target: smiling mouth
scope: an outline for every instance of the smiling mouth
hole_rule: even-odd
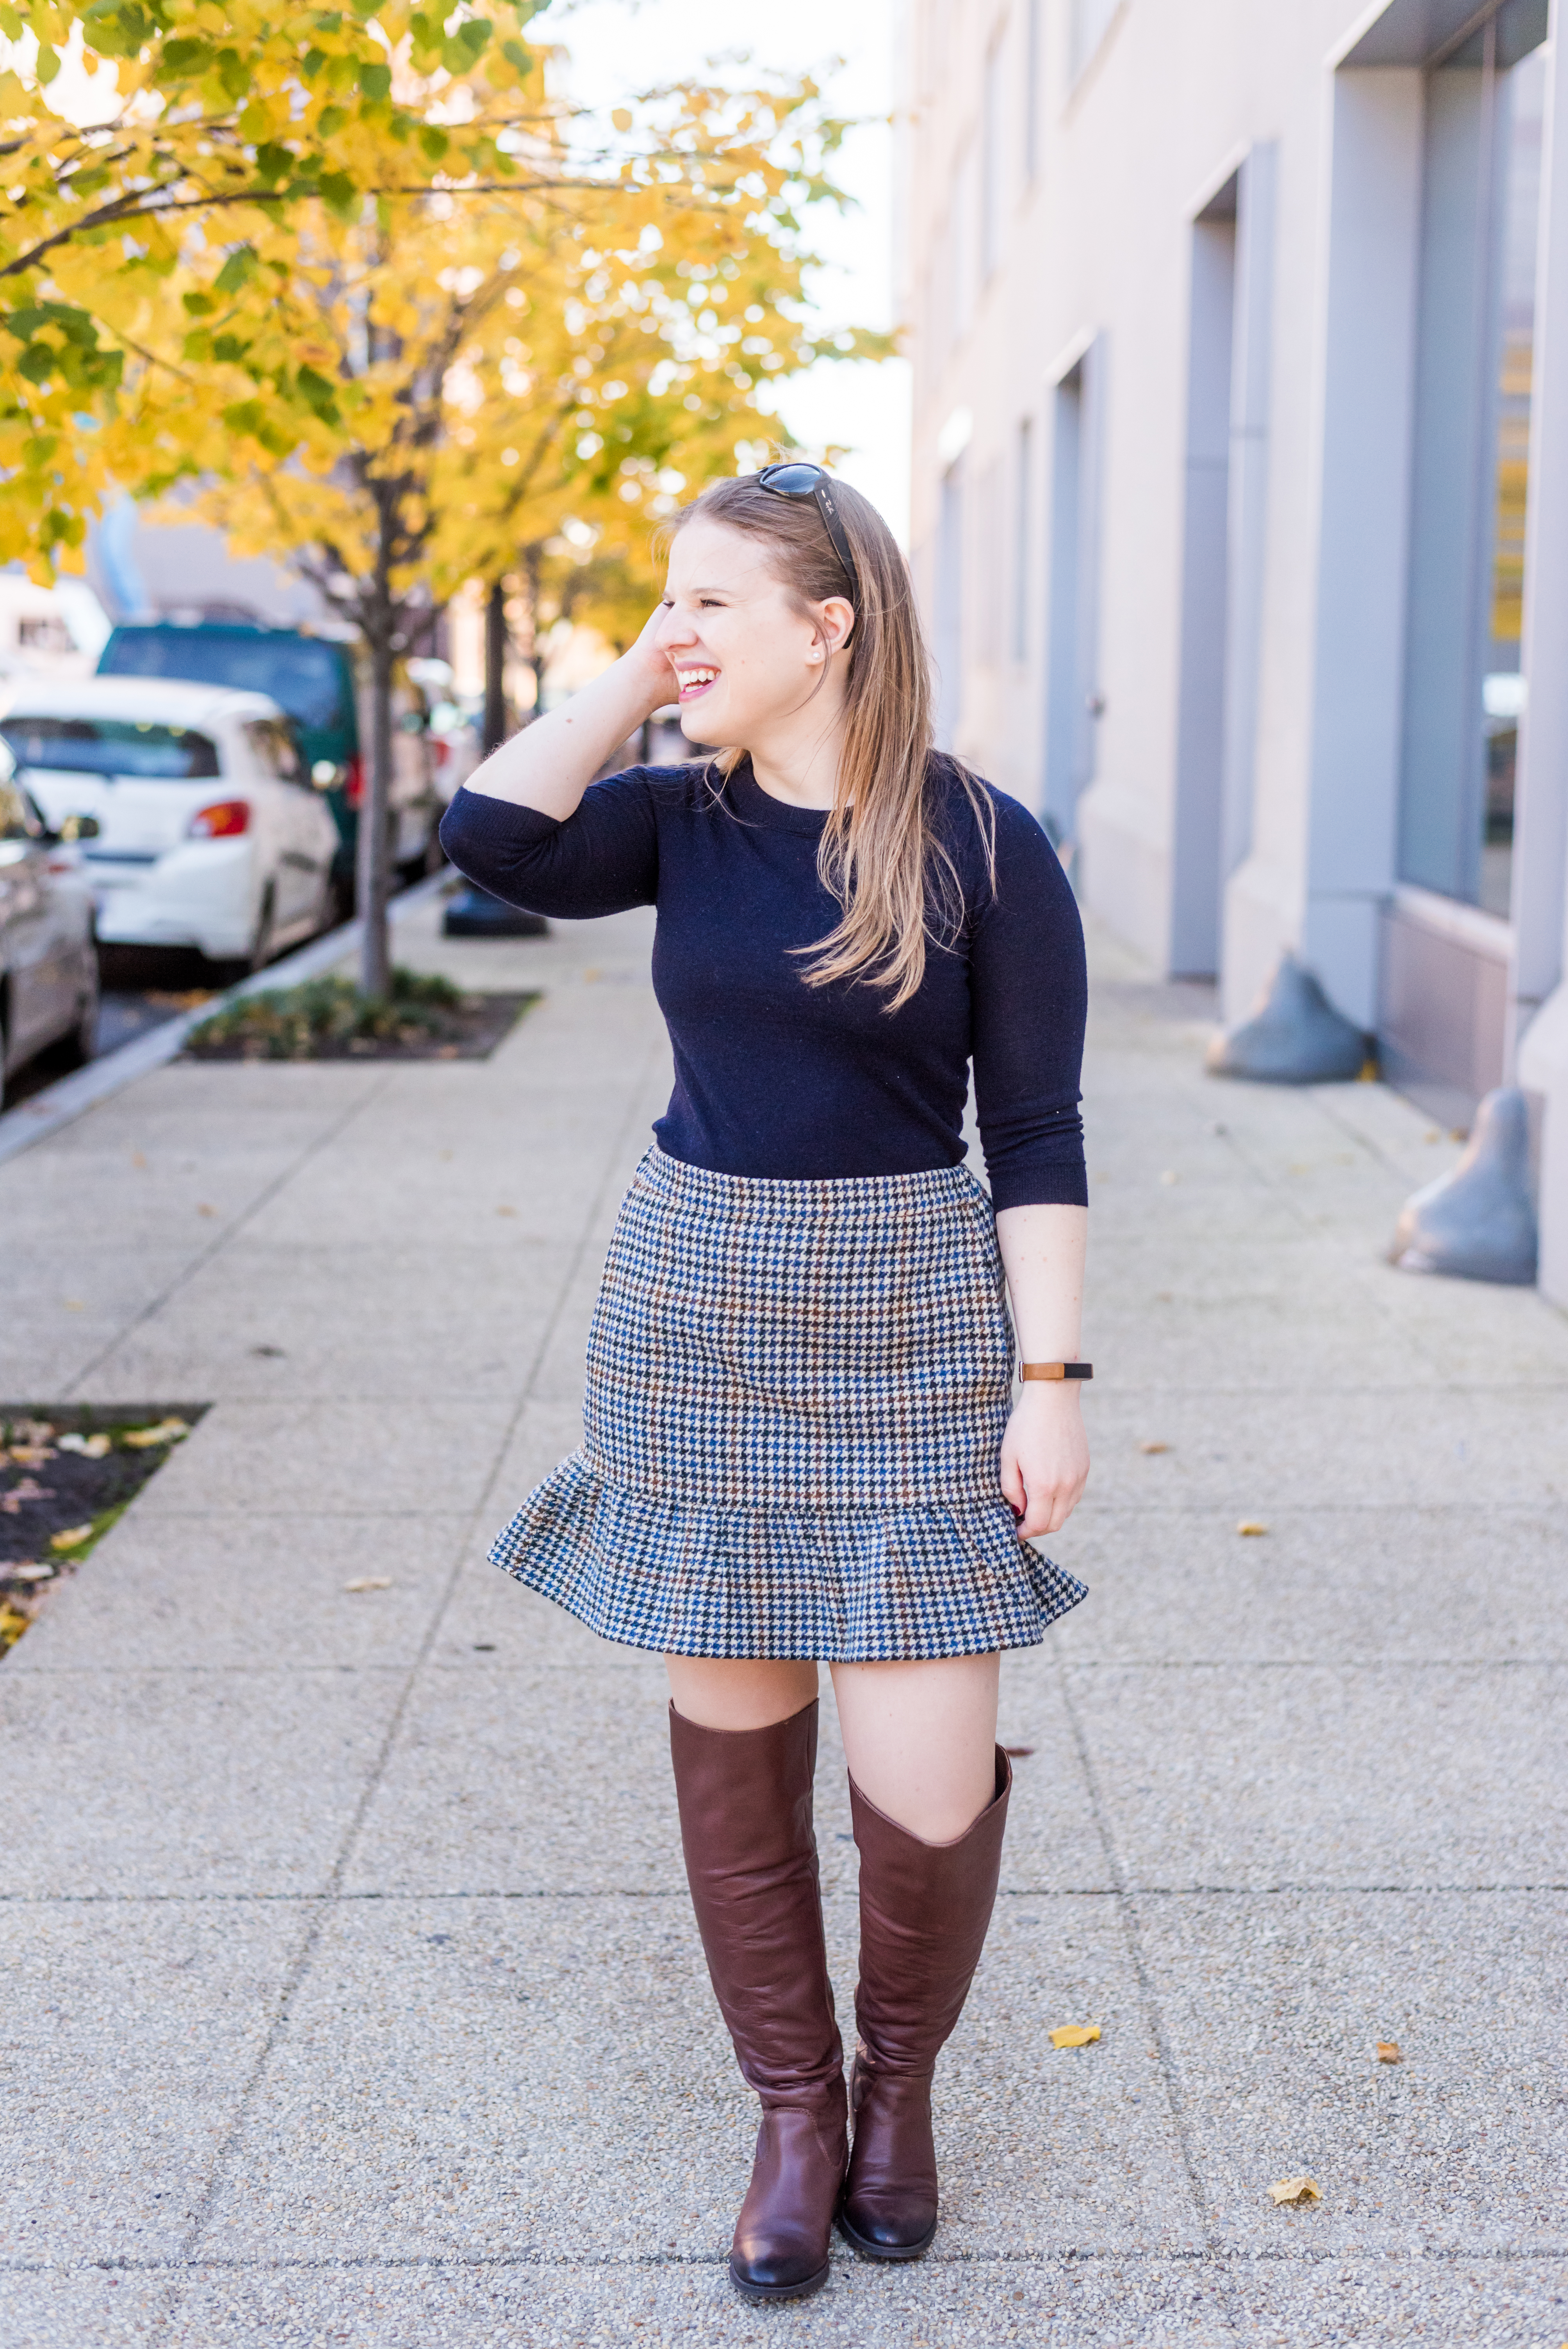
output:
[[[682,705],[699,698],[708,690],[717,680],[719,671],[713,667],[691,667],[677,671],[679,685],[679,700]]]

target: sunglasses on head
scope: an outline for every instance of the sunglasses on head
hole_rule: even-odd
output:
[[[847,536],[841,521],[830,477],[822,467],[809,461],[786,460],[764,466],[755,477],[758,486],[769,494],[798,502],[815,502],[850,587],[851,603],[858,606],[858,579]]]

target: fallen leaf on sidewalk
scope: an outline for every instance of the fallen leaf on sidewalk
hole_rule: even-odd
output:
[[[53,1550],[63,1551],[73,1547],[85,1541],[92,1535],[93,1525],[89,1522],[59,1531],[50,1537],[50,1546]]]
[[[1052,2044],[1057,2049],[1074,2048],[1099,2041],[1101,2034],[1099,2024],[1074,2024],[1057,2027],[1048,2033]]]
[[[351,1579],[343,1586],[346,1592],[356,1593],[391,1588],[391,1578],[362,1577]]]
[[[1275,2206],[1317,2202],[1322,2200],[1321,2190],[1313,2179],[1305,2176],[1297,2176],[1271,2185],[1267,2191]]]
[[[217,1210],[212,1205],[199,1202],[197,1211],[202,1216],[211,1217],[216,1216]]]
[[[57,1448],[62,1452],[76,1454],[87,1458],[97,1460],[108,1456],[112,1448],[111,1437],[106,1433],[98,1433],[88,1435],[72,1432],[59,1436]]]
[[[57,1455],[55,1448],[46,1444],[19,1444],[9,1446],[9,1456],[11,1460],[27,1468],[39,1466]]]
[[[77,1299],[67,1298],[64,1300],[65,1309],[75,1311],[82,1311],[86,1309],[85,1301]]]
[[[1139,1447],[1141,1454],[1150,1455],[1166,1454],[1172,1448],[1168,1442],[1151,1439],[1141,1441]]]
[[[28,1561],[8,1565],[3,1570],[5,1579],[12,1582],[33,1583],[54,1579],[57,1570],[54,1564]]]
[[[187,1423],[178,1418],[169,1418],[153,1426],[129,1430],[121,1437],[122,1444],[130,1449],[147,1449],[177,1441],[190,1432]]]
[[[1402,2062],[1402,2054],[1398,2042],[1376,2042],[1376,2053],[1377,2061],[1384,2064],[1395,2064]]]
[[[1251,1519],[1244,1519],[1239,1522],[1236,1530],[1241,1537],[1263,1537],[1268,1533],[1269,1528],[1265,1522]]]

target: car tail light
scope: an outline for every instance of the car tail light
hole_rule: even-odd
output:
[[[355,754],[346,763],[344,771],[346,804],[352,810],[357,810],[361,805],[364,791],[364,762],[360,754]]]
[[[246,833],[250,827],[251,811],[249,803],[242,799],[210,803],[194,813],[188,828],[189,836],[196,838],[230,837]]]

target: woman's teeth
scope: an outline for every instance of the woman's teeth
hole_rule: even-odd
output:
[[[706,690],[716,679],[718,673],[714,667],[683,669],[679,672],[680,699],[684,701]]]

